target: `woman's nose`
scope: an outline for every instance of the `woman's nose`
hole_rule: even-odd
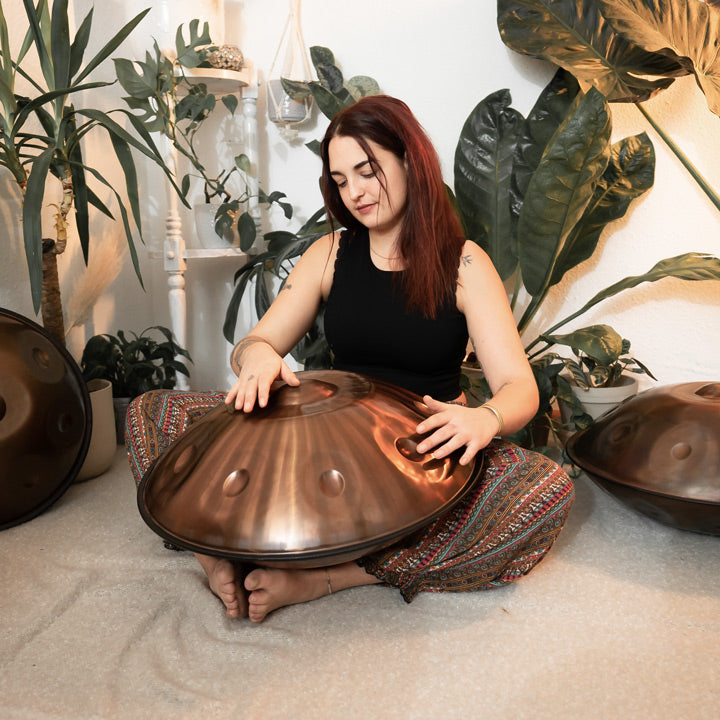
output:
[[[348,184],[348,192],[351,199],[355,200],[361,197],[364,193],[364,189],[361,182],[355,180],[351,181],[349,179]]]

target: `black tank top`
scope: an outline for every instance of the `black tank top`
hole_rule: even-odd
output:
[[[428,320],[418,310],[408,311],[403,293],[395,272],[379,270],[371,260],[367,229],[354,234],[345,229],[340,238],[332,285],[325,308],[324,319],[325,334],[333,354],[333,367],[338,370],[361,373],[398,385],[420,395],[428,394],[441,401],[451,401],[460,395],[460,367],[467,347],[468,333],[465,317],[452,302],[438,311],[436,318]]]

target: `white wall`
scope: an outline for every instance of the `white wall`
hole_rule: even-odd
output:
[[[451,183],[454,148],[464,120],[478,101],[503,86],[511,90],[516,108],[526,114],[555,68],[513,53],[502,44],[496,27],[495,3],[472,0],[367,0],[362,4],[339,0],[304,0],[303,29],[307,45],[325,45],[333,50],[347,77],[362,73],[375,77],[384,92],[403,98],[413,109],[438,147],[447,181]],[[597,291],[627,275],[643,273],[659,259],[693,250],[720,255],[720,215],[633,107],[613,105],[615,139],[647,129],[657,152],[657,171],[654,189],[632,207],[629,216],[611,225],[602,236],[597,254],[558,285],[541,324],[543,328],[577,308]],[[576,321],[575,327],[606,321],[631,340],[634,353],[651,368],[662,384],[700,379],[718,379],[720,348],[720,284],[667,281],[635,289],[601,305]],[[190,266],[188,275],[190,330],[189,345],[196,363],[192,383],[196,388],[224,386],[227,381],[226,360],[229,349],[220,333],[235,262],[223,260]],[[318,162],[302,143],[321,136],[327,121],[317,114],[302,129],[299,141],[290,145],[266,118],[263,92],[259,94],[262,184],[268,189],[285,191],[296,207],[296,218],[289,223],[274,214],[265,223],[275,229],[296,229],[322,202],[317,188]],[[289,6],[288,0],[222,0],[215,2],[172,2],[172,26],[201,14],[210,19],[224,13],[224,28],[212,33],[220,40],[237,44],[254,63],[260,79],[269,72]],[[720,119],[709,111],[692,78],[683,78],[645,106],[720,193]],[[123,328],[139,330],[150,324],[169,324],[165,279],[158,253],[144,251],[141,258],[148,293],[142,293],[128,264],[95,310],[91,324],[69,340],[77,355],[86,335]],[[0,210],[9,241],[0,273],[0,305],[32,315],[12,187],[3,180]],[[146,201],[145,238],[151,251],[161,247],[165,213],[162,181],[149,169],[142,174]],[[110,0],[95,4],[96,30],[119,27],[119,16],[130,17],[147,3]],[[135,33],[134,48],[160,33],[162,3],[154,3],[153,16]],[[75,0],[76,23],[91,3]],[[79,264],[75,258],[65,270],[67,282]],[[9,11],[4,0],[5,13],[22,22],[22,10]],[[118,90],[106,93],[111,107]],[[249,329],[249,313],[240,332]],[[136,52],[128,45],[120,55]]]

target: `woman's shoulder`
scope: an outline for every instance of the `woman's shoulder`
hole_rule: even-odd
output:
[[[466,275],[473,275],[477,273],[495,273],[495,268],[488,254],[476,243],[466,239],[461,251],[459,270],[460,278]]]

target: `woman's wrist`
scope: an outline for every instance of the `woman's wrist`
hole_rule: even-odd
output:
[[[498,408],[493,404],[487,402],[481,405],[479,409],[483,409],[488,411],[492,413],[495,417],[498,423],[498,428],[496,434],[498,436],[502,435],[504,427],[504,419],[502,414]]]
[[[242,364],[241,361],[241,355],[247,348],[256,343],[264,343],[269,345],[268,341],[258,336],[248,335],[235,345],[231,353],[230,360],[231,367],[237,376],[239,375]]]

